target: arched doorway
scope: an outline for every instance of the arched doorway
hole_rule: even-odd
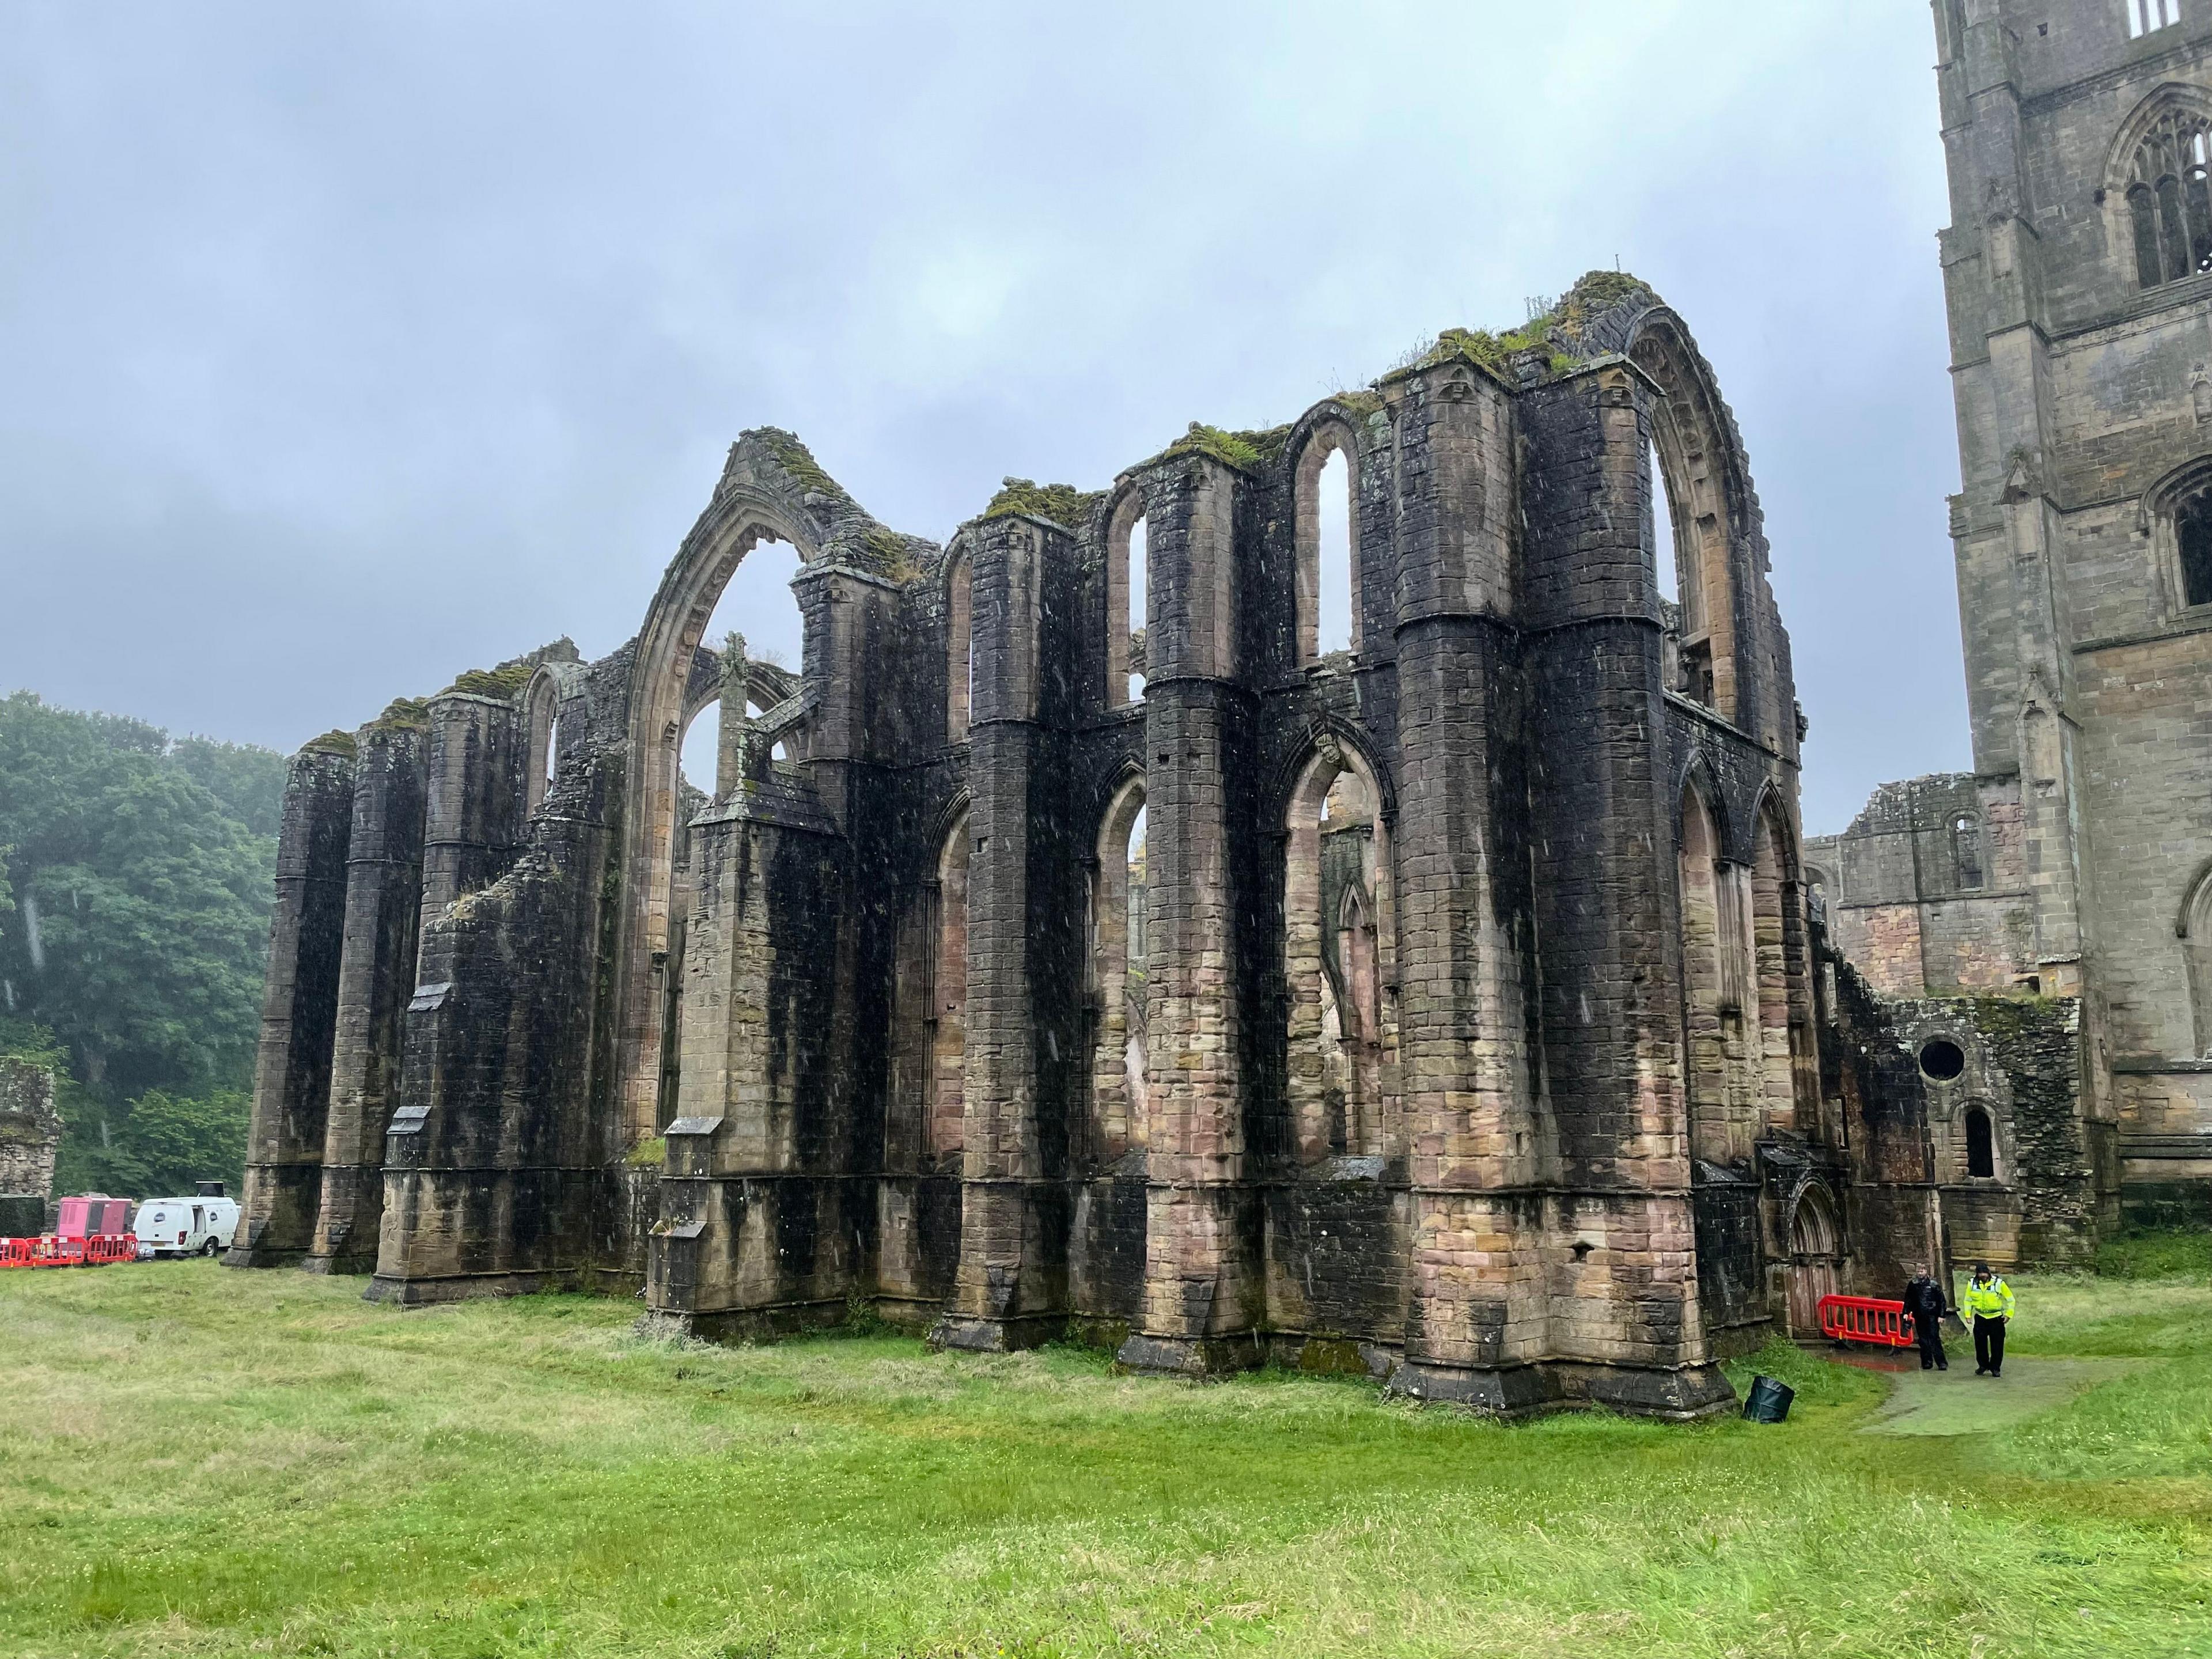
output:
[[[1792,1335],[1812,1336],[1819,1334],[1818,1307],[1822,1297],[1839,1292],[1843,1249],[1832,1204],[1825,1188],[1814,1185],[1803,1188],[1794,1208],[1790,1233],[1789,1316]]]

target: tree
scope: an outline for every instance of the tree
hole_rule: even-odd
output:
[[[249,1086],[258,1024],[285,761],[270,752],[194,738],[173,744],[161,729],[132,720],[52,708],[30,693],[0,701],[0,895],[12,891],[13,911],[0,908],[0,1011],[51,1030],[81,1091],[64,1091],[64,1168],[95,1185],[135,1186],[216,1160],[230,1174],[243,1157],[243,1091]],[[236,1142],[219,1161],[210,1136]]]

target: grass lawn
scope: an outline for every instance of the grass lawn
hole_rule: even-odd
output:
[[[404,1312],[360,1302],[361,1282],[182,1263],[0,1274],[0,1651],[9,1654],[776,1655],[1328,1654],[1656,1656],[2212,1655],[2212,1301],[2201,1243],[2115,1263],[2135,1277],[2022,1279],[2014,1355],[2130,1363],[2053,1368],[2048,1408],[1978,1433],[1871,1433],[1890,1379],[1778,1348],[1761,1358],[1801,1389],[1789,1424],[1670,1427],[1582,1415],[1510,1427],[1382,1401],[1371,1385],[1268,1373],[1208,1387],[1115,1377],[1101,1356],[1061,1348],[1011,1358],[937,1357],[906,1339],[842,1337],[730,1351],[653,1343],[631,1334],[635,1304],[556,1296]],[[1948,1375],[1959,1391],[2008,1388],[1973,1379],[1970,1360]]]

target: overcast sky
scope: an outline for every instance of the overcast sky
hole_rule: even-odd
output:
[[[1879,781],[1969,763],[1945,500],[1957,472],[1934,232],[1948,217],[1925,4],[1676,3],[1006,6],[118,3],[0,3],[0,687],[283,749],[564,633],[594,656],[629,637],[742,428],[788,426],[879,519],[941,540],[1009,473],[1097,487],[1200,418],[1231,428],[1276,424],[1449,325],[1509,325],[1586,270],[1620,262],[1681,310],[1716,368],[1748,444],[1807,714],[1806,829],[1838,829]]]

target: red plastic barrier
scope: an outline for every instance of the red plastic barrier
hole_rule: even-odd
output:
[[[96,1237],[85,1241],[85,1265],[102,1265],[136,1261],[137,1254],[138,1242],[135,1235],[127,1232],[118,1235],[109,1235]]]
[[[1823,1296],[1817,1307],[1821,1334],[1832,1340],[1862,1342],[1898,1347],[1914,1346],[1916,1340],[1913,1320],[1899,1301],[1836,1295]]]
[[[84,1237],[46,1237],[0,1238],[0,1269],[108,1265],[137,1260],[137,1243],[135,1235],[126,1234]]]

